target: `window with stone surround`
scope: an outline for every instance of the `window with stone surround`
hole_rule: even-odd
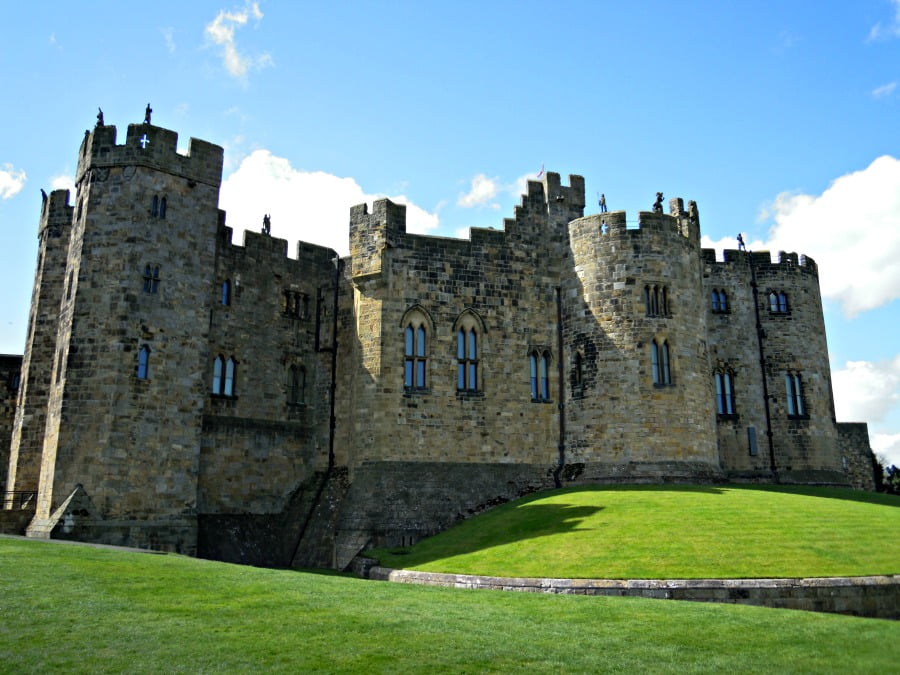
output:
[[[529,354],[530,381],[531,389],[531,397],[533,402],[545,402],[550,400],[549,374],[551,358],[549,349],[537,347],[531,350]]]
[[[712,303],[711,305],[713,313],[729,313],[729,308],[726,291],[719,289],[713,289],[711,293]]]
[[[786,293],[782,291],[777,291],[771,290],[768,295],[769,305],[769,312],[772,314],[785,314],[789,313],[788,299]]]
[[[292,290],[285,290],[283,294],[283,313],[287,316],[304,319],[308,318],[309,310],[309,299],[307,295],[298,291]]]
[[[796,419],[808,419],[808,413],[804,401],[802,380],[800,373],[790,372],[785,373],[786,400],[788,417]]]
[[[405,312],[401,321],[404,343],[404,390],[408,392],[427,392],[427,366],[430,347],[430,337],[433,332],[433,325],[427,312],[420,306],[416,305]]]
[[[158,291],[160,279],[160,269],[159,265],[146,264],[143,277],[143,292],[150,294],[156,294]]]
[[[150,349],[148,345],[143,345],[138,352],[138,357],[136,373],[136,377],[141,380],[145,380],[149,379],[150,373]]]
[[[291,405],[301,405],[305,403],[306,377],[306,369],[302,366],[292,364],[288,371],[288,403]]]
[[[223,306],[230,306],[231,302],[232,293],[231,292],[231,284],[230,280],[226,280],[222,282],[221,288],[220,301]]]
[[[724,368],[720,368],[714,374],[714,380],[715,384],[717,412],[718,416],[723,418],[736,416],[734,393],[734,374],[732,370]]]
[[[651,367],[654,385],[672,385],[670,363],[670,353],[668,341],[654,339],[651,343]]]
[[[457,389],[461,391],[478,391],[478,336],[475,328],[465,329],[460,328],[457,332]]]
[[[468,309],[459,315],[454,323],[456,340],[457,380],[457,392],[472,393],[482,391],[481,353],[483,349],[484,324],[480,316],[474,310]]]
[[[158,195],[154,195],[151,200],[150,215],[151,217],[156,218],[165,219],[167,208],[167,199],[164,195],[161,199]]]
[[[214,359],[212,385],[211,393],[218,396],[231,397],[235,397],[236,371],[237,361],[233,356],[226,359],[220,354]]]
[[[665,317],[669,315],[669,303],[667,287],[658,285],[645,285],[643,295],[645,307],[645,314],[649,317]]]

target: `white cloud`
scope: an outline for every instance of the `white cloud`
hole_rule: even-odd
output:
[[[833,386],[835,401],[835,411],[839,421],[865,421],[876,423],[883,421],[891,410],[900,404],[900,353],[892,359],[875,363],[866,361],[848,361],[842,369],[833,372]]]
[[[494,199],[498,192],[498,185],[496,179],[489,178],[484,174],[478,174],[472,180],[470,189],[468,193],[460,196],[457,202],[458,206],[469,208],[484,205]],[[498,208],[499,205],[493,203],[492,208]]]
[[[891,95],[895,90],[898,82],[894,81],[876,88],[872,92],[873,98],[878,99],[886,97]]]
[[[297,239],[333,248],[341,255],[349,253],[349,207],[365,202],[369,203],[384,196],[368,194],[351,178],[344,178],[319,171],[311,172],[294,169],[287,159],[274,156],[267,150],[258,150],[244,158],[237,169],[223,181],[219,206],[227,211],[227,224],[234,229],[234,243],[241,243],[244,230],[260,231],[264,214],[271,214],[272,235],[289,240],[289,251],[294,251]],[[407,232],[422,234],[435,230],[439,224],[438,216],[414,204],[404,195],[389,197],[396,203],[407,204]]]
[[[174,54],[176,51],[176,47],[174,39],[174,27],[165,27],[160,29],[161,33],[163,36],[166,46],[167,50],[170,54]]]
[[[875,455],[881,460],[883,460],[886,466],[894,465],[900,467],[900,433],[896,434],[873,434],[870,438],[870,444]]]
[[[223,65],[231,76],[238,79],[244,79],[251,69],[259,69],[272,64],[271,56],[267,53],[256,56],[252,56],[241,53],[236,46],[235,35],[237,29],[246,25],[251,18],[258,22],[264,17],[257,2],[249,3],[241,10],[227,11],[221,10],[213,21],[204,28],[207,37],[222,48]]]
[[[769,232],[769,241],[754,249],[796,251],[811,256],[819,265],[821,290],[824,297],[838,300],[846,317],[850,317],[888,303],[900,296],[900,160],[889,156],[882,156],[873,161],[867,168],[839,177],[820,195],[781,193],[766,209],[775,221]]]
[[[74,203],[74,199],[76,191],[74,181],[69,173],[64,173],[51,178],[51,190],[70,190],[70,203]]]
[[[864,361],[848,361],[842,369],[833,371],[833,387],[837,421],[866,421],[872,426],[890,427],[896,420],[900,411],[900,353],[895,358],[875,363]],[[869,436],[871,446],[876,455],[887,457],[889,464],[900,465],[900,433],[874,433]]]
[[[24,170],[17,170],[9,163],[4,163],[0,169],[0,199],[9,199],[16,195],[24,186],[26,179],[26,174]]]
[[[890,21],[885,25],[880,22],[876,23],[870,30],[868,37],[868,41],[874,41],[882,39],[888,39],[896,37],[900,37],[900,0],[891,0],[891,3],[894,7],[894,15]]]

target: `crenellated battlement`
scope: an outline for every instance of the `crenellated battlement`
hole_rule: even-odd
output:
[[[129,124],[124,145],[117,145],[117,128],[113,125],[97,126],[91,131],[86,131],[80,148],[76,184],[80,184],[86,172],[91,169],[132,166],[142,166],[185,177],[190,180],[216,187],[221,185],[224,152],[223,147],[194,138],[190,139],[187,154],[180,154],[177,150],[178,133],[150,124]]]
[[[56,233],[54,236],[58,236],[58,229],[71,225],[73,219],[74,207],[69,204],[70,196],[70,191],[66,189],[53,190],[47,198],[43,201],[39,229],[39,235],[49,228]]]
[[[262,263],[267,267],[276,267],[289,261],[295,262],[302,261],[317,264],[332,263],[337,256],[336,252],[331,248],[298,240],[296,246],[294,257],[289,255],[289,242],[285,239],[271,236],[267,234],[244,230],[243,244],[233,243],[233,229],[220,223],[220,237],[223,245],[235,253],[244,253],[254,259],[258,264]]]
[[[641,211],[637,213],[637,220],[629,220],[627,212],[623,210],[589,215],[572,221],[569,227],[571,236],[583,237],[587,236],[612,237],[641,237],[649,235],[667,235],[685,238],[698,245],[700,236],[699,218],[695,201],[689,202],[689,209],[685,211],[682,198],[670,199],[670,214]]]
[[[704,247],[701,252],[703,263],[709,265],[728,265],[752,263],[757,272],[794,270],[818,278],[818,266],[813,258],[795,252],[787,253],[781,250],[774,259],[770,251],[755,251],[751,252],[732,249],[724,249],[721,261],[717,257],[717,250]]]

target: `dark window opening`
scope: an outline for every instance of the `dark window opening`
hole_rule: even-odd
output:
[[[458,364],[457,389],[461,391],[478,391],[478,359],[477,334],[474,328],[460,329],[457,334],[457,358]]]
[[[425,389],[426,383],[426,331],[424,326],[409,324],[405,330],[404,388],[418,390]]]
[[[149,379],[149,368],[150,348],[145,345],[140,348],[138,355],[138,361],[136,374],[138,379],[143,380]]]

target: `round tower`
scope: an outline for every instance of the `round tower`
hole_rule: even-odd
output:
[[[680,199],[670,201],[670,213],[640,212],[637,223],[629,223],[624,212],[602,213],[573,221],[568,229],[574,273],[567,283],[563,323],[568,365],[566,463],[584,469],[583,480],[646,480],[711,478],[720,476],[706,339],[705,302],[700,264],[699,221],[694,202],[686,212]]]

